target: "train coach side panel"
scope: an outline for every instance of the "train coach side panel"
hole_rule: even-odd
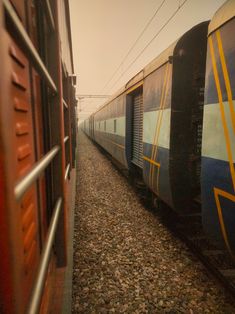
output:
[[[201,127],[203,104],[204,99],[201,96],[204,85],[204,77],[206,57],[206,46],[208,22],[204,22],[197,25],[186,33],[159,56],[152,64],[158,65],[155,70],[149,73],[148,70],[151,66],[146,69],[147,74],[144,80],[143,94],[144,98],[144,126],[143,130],[144,152],[144,169],[143,173],[145,182],[158,197],[169,205],[175,210],[182,213],[191,210],[190,207],[193,198],[200,193],[200,166],[201,144]]]
[[[171,206],[173,206],[171,193],[169,171],[169,158],[170,136],[170,131],[171,111],[170,107],[171,99],[172,71],[172,64],[166,63],[149,75],[144,81],[143,95],[144,101],[143,144],[143,158],[144,162],[143,169],[143,175],[145,183],[163,200]]]
[[[127,169],[127,165],[125,153],[125,133],[126,131],[125,126],[126,122],[125,113],[125,99],[124,95],[120,95],[115,99],[104,107],[94,115],[94,140],[101,146],[115,159],[122,165]]]
[[[206,74],[205,100],[203,130],[202,155],[202,170],[201,174],[202,180],[202,208],[203,224],[206,231],[213,239],[220,243],[224,243],[230,252],[235,251],[235,172],[234,168],[235,154],[235,113],[234,109],[235,89],[235,49],[234,42],[235,20],[234,18],[228,22],[211,34],[208,39],[207,65]]]

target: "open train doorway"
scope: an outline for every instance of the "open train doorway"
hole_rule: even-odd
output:
[[[127,95],[127,115],[126,136],[127,158],[130,169],[133,168],[139,168],[142,174],[143,162],[143,86],[141,86],[136,89]]]

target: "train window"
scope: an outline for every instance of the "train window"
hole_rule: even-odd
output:
[[[104,130],[106,133],[106,121],[104,121]]]
[[[116,133],[116,119],[114,119],[114,133]]]
[[[171,87],[172,83],[171,76],[172,66],[167,63],[163,65],[159,68],[150,74],[145,80],[145,87],[143,91],[143,95],[145,106],[145,111],[151,111],[158,110],[160,107],[162,102],[161,97],[164,85],[164,78],[167,73],[169,67],[170,74],[169,78],[169,82],[166,89],[164,107],[165,109],[170,107],[171,97]]]

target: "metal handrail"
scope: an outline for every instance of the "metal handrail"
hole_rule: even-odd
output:
[[[45,0],[46,10],[47,10],[46,12],[50,25],[51,29],[54,30],[55,30],[55,26],[54,19],[53,17],[51,8],[49,0]]]
[[[68,164],[66,168],[65,175],[64,179],[67,180],[69,173],[70,168],[70,164]]]
[[[66,136],[64,139],[64,143],[65,143],[69,140],[69,136]]]
[[[64,99],[63,100],[63,104],[66,109],[68,109],[68,105]]]
[[[40,263],[31,296],[30,302],[29,304],[27,313],[30,314],[35,314],[39,312],[40,307],[46,279],[46,277],[48,270],[48,265],[49,265],[52,248],[58,224],[59,217],[62,205],[62,198],[59,198],[57,201],[55,206],[53,212],[51,220],[45,245],[42,252]]]
[[[9,17],[13,27],[16,32],[17,36],[20,40],[26,51],[25,52],[31,57],[35,67],[46,80],[51,88],[54,92],[57,92],[57,88],[54,82],[46,68],[38,53],[33,44],[20,20],[15,12],[15,11],[9,0],[3,0],[3,2],[7,16]]]
[[[36,181],[48,165],[53,159],[61,148],[58,146],[56,146],[50,150],[42,159],[35,163],[33,167],[16,185],[14,191],[15,197],[17,201],[21,199],[24,194],[31,184]]]

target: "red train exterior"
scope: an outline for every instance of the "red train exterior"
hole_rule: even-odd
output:
[[[68,0],[0,0],[0,36],[1,40],[0,51],[1,66],[0,89],[0,245],[1,252],[0,265],[0,313],[46,313],[50,312],[59,313],[61,305],[60,298],[57,293],[61,294],[67,262],[68,223],[71,207],[71,192],[74,180],[76,137],[76,115],[75,80],[73,62]]]

